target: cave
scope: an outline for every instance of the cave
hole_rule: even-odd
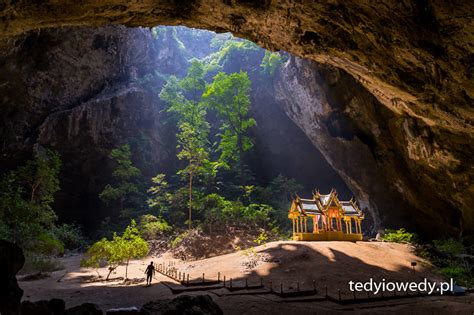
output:
[[[7,174],[47,148],[57,150],[62,160],[60,175],[61,189],[55,195],[54,208],[60,222],[79,224],[91,238],[120,213],[104,204],[98,195],[111,180],[114,166],[109,153],[120,144],[128,143],[134,153],[133,162],[148,180],[160,172],[171,178],[181,166],[177,156],[177,125],[172,123],[160,93],[170,76],[185,77],[193,58],[204,60],[217,51],[211,42],[218,37],[254,45],[242,55],[229,53],[219,65],[225,73],[246,71],[251,82],[251,117],[257,122],[250,132],[255,150],[244,157],[256,185],[266,186],[279,175],[294,179],[302,188],[296,193],[309,197],[315,188],[326,194],[335,188],[343,199],[355,198],[366,216],[361,228],[367,238],[372,238],[385,229],[407,228],[426,240],[442,237],[472,238],[474,221],[473,112],[474,87],[471,80],[474,66],[472,5],[467,2],[440,3],[431,1],[361,2],[248,1],[230,0],[226,1],[148,1],[137,3],[122,1],[78,3],[48,2],[32,5],[25,1],[13,1],[0,5],[0,106],[3,118],[1,123],[0,174]],[[273,52],[285,60],[271,76],[263,76],[260,72],[262,57]],[[214,140],[220,137],[212,116],[210,132]]]

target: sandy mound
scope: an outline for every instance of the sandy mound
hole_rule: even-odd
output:
[[[170,251],[175,258],[187,261],[192,261],[223,255],[245,249],[256,245],[255,241],[259,235],[254,232],[242,231],[229,232],[225,234],[207,235],[196,230],[192,230],[185,233],[175,241]]]

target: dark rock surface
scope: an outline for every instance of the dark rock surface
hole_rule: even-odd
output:
[[[34,302],[28,301],[23,301],[21,304],[21,315],[61,315],[65,314],[65,302],[60,299],[54,298],[48,301],[42,300]]]
[[[338,75],[366,90],[373,97],[359,106],[355,101],[341,111],[338,106],[348,103],[330,92],[325,115],[317,112],[317,117],[308,116],[303,129],[360,199],[375,204],[371,213],[379,213],[381,224],[390,221],[390,215],[398,216],[394,224],[409,219],[426,231],[456,235],[465,235],[474,233],[474,170],[472,156],[474,152],[473,111],[474,87],[472,80],[474,61],[474,21],[472,1],[387,1],[317,1],[159,1],[133,2],[115,1],[111,3],[93,2],[86,4],[61,1],[31,5],[23,1],[14,1],[0,6],[0,33],[7,45],[2,44],[2,55],[15,55],[22,61],[37,60],[40,68],[55,59],[43,55],[41,50],[31,56],[18,54],[15,36],[31,30],[76,25],[96,26],[113,23],[131,26],[184,25],[218,31],[231,31],[236,35],[252,40],[263,47],[286,50],[296,55],[341,69],[329,73],[328,81],[339,80]],[[295,112],[289,115],[300,120],[299,113],[314,114],[320,104],[308,100],[288,106]],[[320,121],[327,125],[325,132],[332,138],[315,141]],[[308,89],[321,90],[313,81],[299,82]],[[23,123],[31,126],[44,115],[35,115]],[[350,165],[345,162],[354,149],[357,162]],[[335,153],[328,152],[330,142],[337,142]],[[34,81],[31,90],[41,93],[42,89]],[[44,42],[26,41],[27,45],[44,45]],[[4,99],[3,104],[10,104],[18,97]],[[9,67],[23,62],[3,62]],[[41,108],[44,103],[35,101],[35,108]],[[13,112],[25,110],[21,107],[13,106]],[[14,114],[10,111],[4,116],[6,121]],[[63,90],[50,89],[60,96]],[[367,159],[367,165],[360,164],[361,159]],[[78,94],[85,95],[83,89],[78,88]],[[307,67],[302,61],[299,67]],[[22,124],[11,126],[13,130]],[[100,47],[103,40],[95,43]]]
[[[175,154],[175,129],[157,95],[164,80],[154,74],[158,72],[163,75],[175,74],[184,75],[187,65],[187,57],[208,55],[210,38],[198,50],[189,31],[177,30],[189,50],[180,49],[172,29],[159,32],[157,40],[147,29],[128,29],[118,26],[110,26],[99,29],[83,28],[54,29],[26,34],[11,41],[4,41],[5,50],[4,63],[0,62],[0,77],[6,84],[0,86],[0,111],[4,119],[0,125],[0,133],[5,141],[0,150],[1,167],[3,171],[15,167],[41,147],[53,148],[60,153],[63,163],[61,170],[61,191],[57,193],[55,209],[62,221],[76,221],[92,232],[105,217],[118,215],[111,209],[106,209],[97,195],[110,180],[112,165],[109,155],[110,150],[125,142],[131,145],[135,163],[147,179],[159,173],[175,174],[177,162]],[[315,186],[325,191],[335,187],[347,197],[350,193],[344,183],[300,129],[288,118],[283,110],[275,101],[273,86],[268,84],[263,85],[259,76],[260,63],[265,51],[253,49],[254,54],[245,57],[248,62],[242,62],[240,55],[229,56],[223,66],[225,71],[252,70],[252,114],[258,123],[254,131],[257,151],[249,157],[249,163],[259,182],[265,184],[280,174],[293,178],[305,186],[304,195],[308,195]]]
[[[25,262],[25,258],[23,252],[20,247],[8,241],[0,240],[0,310],[0,314],[5,315],[14,314],[18,314],[20,307],[20,302],[24,291],[19,287],[16,279],[16,275],[23,266]]]
[[[219,315],[223,313],[219,306],[215,303],[209,295],[201,295],[193,296],[183,295],[171,300],[162,300],[154,301],[144,304],[141,310],[141,314],[160,315],[176,315],[180,314],[193,315]]]
[[[65,313],[67,315],[102,315],[104,312],[100,309],[98,305],[91,303],[83,303],[83,304],[67,309]]]
[[[371,214],[371,220],[365,220],[363,224],[375,234],[380,226],[396,228],[403,226],[416,230],[427,236],[436,237],[444,233],[456,234],[462,231],[469,233],[471,227],[470,210],[461,203],[474,198],[470,192],[469,169],[470,160],[465,154],[470,150],[469,146],[463,149],[467,152],[462,152],[460,139],[453,135],[449,137],[444,129],[426,125],[419,120],[404,115],[400,115],[381,105],[378,99],[345,72],[333,67],[297,58],[291,58],[284,68],[275,84],[276,97],[288,115],[306,134],[344,180],[357,197],[362,206],[367,206]]]

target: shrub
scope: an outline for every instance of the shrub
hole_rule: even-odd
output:
[[[53,233],[57,239],[63,243],[65,248],[70,250],[75,249],[82,248],[85,244],[85,240],[79,227],[72,224],[64,224],[57,226],[53,229]]]
[[[265,231],[261,231],[259,235],[254,241],[257,245],[260,245],[266,243],[268,239],[268,236]]]
[[[133,219],[130,224],[125,230],[121,236],[119,236],[115,233],[112,240],[108,240],[104,238],[91,246],[87,252],[86,258],[81,261],[81,266],[98,268],[102,262],[106,262],[109,266],[108,270],[109,270],[106,280],[108,280],[111,273],[122,264],[126,265],[125,274],[125,280],[128,276],[128,267],[130,259],[137,258],[141,258],[146,256],[148,252],[148,245],[146,241],[140,237],[139,231],[136,227],[136,223]]]
[[[167,233],[171,231],[171,227],[163,218],[154,216],[149,214],[140,217],[140,223],[138,228],[143,238],[150,240],[155,239],[162,234]]]
[[[435,246],[439,251],[450,254],[454,255],[459,254],[463,254],[467,251],[461,241],[450,238],[451,239],[439,240],[434,240],[433,242]]]
[[[384,236],[381,238],[385,241],[399,243],[415,243],[417,240],[417,235],[414,233],[407,232],[404,228],[401,228],[397,230],[386,229],[385,232]]]
[[[47,233],[41,233],[35,242],[34,251],[40,254],[47,255],[56,255],[63,254],[64,252],[64,246],[62,242],[56,238],[53,234]]]
[[[466,265],[458,261],[450,260],[444,262],[448,264],[444,267],[440,268],[441,274],[447,279],[451,278],[457,283],[462,285],[466,285],[470,282],[472,285],[473,277],[472,270]]]
[[[44,272],[51,272],[64,269],[64,266],[60,262],[53,258],[40,254],[29,251],[25,251],[25,262],[24,266],[21,271],[21,273]]]
[[[183,240],[187,238],[191,233],[194,233],[193,230],[188,230],[176,236],[171,242],[171,245],[170,243],[171,248],[175,248],[179,246]]]

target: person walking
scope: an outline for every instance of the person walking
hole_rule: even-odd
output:
[[[147,267],[145,271],[145,273],[147,276],[147,285],[151,285],[152,279],[155,273],[155,268],[152,261]]]

